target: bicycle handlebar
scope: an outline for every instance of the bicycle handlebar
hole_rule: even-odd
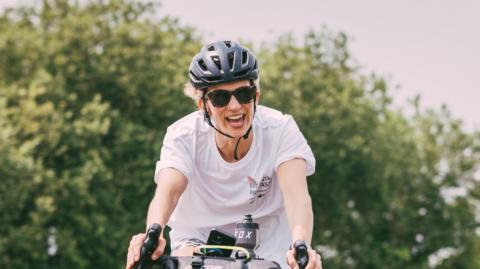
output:
[[[298,240],[294,242],[295,255],[296,261],[299,266],[300,269],[305,269],[305,268],[307,265],[309,260],[308,255],[308,250],[306,242],[302,240]]]
[[[160,224],[154,223],[148,230],[143,244],[141,248],[139,261],[133,266],[133,269],[147,269],[151,263],[151,256],[154,250],[157,248],[159,240],[160,232],[161,234],[162,228]]]
[[[201,268],[204,263],[209,263],[213,265],[219,265],[234,262],[244,264],[238,268],[245,268],[247,262],[251,262],[253,266],[248,266],[248,268],[281,268],[276,262],[263,260],[264,259],[252,259],[250,255],[246,255],[245,259],[237,260],[233,258],[205,257],[207,256],[199,257],[200,256],[185,257],[162,256],[158,261],[152,261],[151,257],[152,254],[158,246],[160,233],[161,235],[162,228],[159,224],[155,223],[148,230],[140,252],[140,257],[138,262],[134,264],[133,269],[150,269],[154,265],[163,264],[163,268],[168,269],[182,268],[190,265],[193,268]],[[308,263],[308,250],[306,242],[298,239],[294,244],[296,260],[300,269],[304,269]],[[199,248],[207,249],[210,248],[230,248],[243,253],[250,253],[246,249],[238,247],[213,245],[204,245]]]

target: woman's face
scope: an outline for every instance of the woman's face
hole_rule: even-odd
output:
[[[205,99],[208,112],[216,127],[227,134],[237,138],[243,136],[247,131],[251,125],[253,120],[254,112],[253,96],[255,96],[256,101],[258,104],[259,96],[259,91],[252,87],[248,80],[241,80],[217,85],[208,88]]]

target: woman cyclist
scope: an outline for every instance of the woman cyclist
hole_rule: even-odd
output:
[[[164,226],[168,224],[172,229],[170,233],[172,256],[191,256],[198,245],[205,244],[210,230],[214,227],[231,232],[244,214],[251,214],[260,227],[259,247],[255,250],[259,257],[277,262],[284,268],[297,268],[291,244],[298,240],[305,240],[309,246],[313,228],[313,215],[311,201],[307,187],[306,177],[314,173],[315,160],[310,147],[291,116],[258,104],[260,98],[259,79],[259,65],[255,55],[247,48],[232,41],[219,41],[204,46],[193,59],[189,68],[190,84],[186,86],[185,93],[194,99],[199,109],[170,125],[164,139],[159,160],[156,165],[155,178],[157,188],[148,210],[147,227],[154,223]],[[130,268],[139,258],[140,248],[145,236],[143,232],[132,237],[128,251],[126,269]],[[307,269],[321,269],[320,256],[309,247]],[[151,257],[155,260],[162,255],[166,244],[164,239],[160,237],[160,244]]]

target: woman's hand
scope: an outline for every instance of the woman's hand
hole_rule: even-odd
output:
[[[312,249],[308,249],[307,251],[309,260],[307,265],[304,269],[322,269],[321,258],[321,257],[316,251]],[[296,261],[295,256],[295,250],[293,247],[291,250],[287,251],[287,255],[286,256],[287,260],[287,264],[293,269],[299,269],[299,266]]]
[[[146,235],[145,233],[139,233],[141,234],[134,235],[132,238],[128,249],[126,267],[124,268],[128,269],[132,268],[135,263],[139,261],[140,257],[140,253],[141,247],[145,239]],[[163,255],[164,250],[166,245],[166,243],[165,239],[161,236],[159,238],[158,246],[152,254],[151,258],[152,260],[156,260]]]

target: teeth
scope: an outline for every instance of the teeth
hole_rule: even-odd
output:
[[[227,117],[227,119],[232,120],[237,120],[242,118],[244,116],[242,115],[235,115],[237,116],[233,116]]]

